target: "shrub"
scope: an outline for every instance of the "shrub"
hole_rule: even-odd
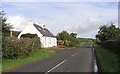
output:
[[[65,40],[63,41],[63,45],[68,47],[69,45],[69,41]]]
[[[77,45],[78,44],[74,42],[76,41],[70,41],[66,40],[62,41],[63,40],[58,40],[58,45],[63,46],[69,47],[73,47]]]
[[[14,37],[10,38],[12,37],[6,37],[5,39],[4,37],[3,43],[2,47],[3,46],[2,52],[3,54],[3,58],[8,59],[15,59],[19,56],[28,55],[33,51],[40,49],[41,45],[39,38],[24,38],[18,39]]]
[[[110,50],[118,53],[119,51],[120,53],[120,42],[113,40],[107,40],[103,42],[102,41],[101,45]]]
[[[73,42],[71,41],[70,41],[69,46],[72,47],[77,45]]]
[[[37,36],[37,34],[31,34],[27,33],[29,34],[22,34],[21,37],[24,38],[36,38]]]

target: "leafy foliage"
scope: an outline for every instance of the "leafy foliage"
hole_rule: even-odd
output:
[[[37,37],[37,34],[31,34],[27,33],[29,34],[24,34],[20,37],[27,38],[33,38]]]
[[[78,37],[77,36],[77,33],[70,33],[70,36],[74,38]]]
[[[12,31],[12,35],[15,37],[17,37],[20,33],[20,31]]]
[[[26,55],[27,56],[34,51],[39,50],[41,48],[41,44],[39,38],[31,38],[33,39],[29,38],[24,38],[18,39],[14,37],[10,38],[12,37],[8,37],[5,39],[5,43],[3,45],[3,49],[2,50],[3,54],[3,58],[8,59],[17,59],[18,56],[21,56]]]
[[[70,47],[79,46],[88,41],[90,40],[88,39],[83,39],[77,38],[77,33],[70,33],[70,35],[67,31],[63,31],[60,33],[58,33],[56,37],[57,37],[58,41],[58,45]]]
[[[78,40],[77,40],[76,36],[78,35],[76,33],[72,33],[70,34],[66,31],[62,31],[62,32],[57,34],[58,44],[59,45],[63,45],[69,47],[69,46],[73,46],[77,45]]]
[[[101,45],[110,50],[114,52],[119,53],[120,51],[120,43],[117,41],[111,40],[107,40],[103,42],[102,41]]]
[[[120,28],[116,28],[114,24],[113,23],[109,23],[111,24],[104,25],[100,27],[100,31],[99,29],[97,36],[96,34],[97,43],[98,43],[107,48],[111,50],[116,52],[120,52],[120,45],[119,47],[120,43]]]
[[[0,26],[2,26],[2,57],[6,59],[15,59],[19,56],[28,55],[31,53],[32,53],[32,51],[40,49],[41,45],[40,40],[39,38],[31,38],[33,39],[27,38],[22,38],[18,40],[16,37],[9,37],[10,29],[12,29],[12,26],[10,24],[6,23],[6,20],[8,20],[4,17],[5,15],[4,11],[1,11],[0,14]],[[16,35],[20,34],[18,33],[20,32],[14,32],[16,31],[12,32]]]
[[[10,29],[12,29],[12,26],[8,23],[6,23],[6,20],[8,20],[4,17],[5,15],[4,11],[0,11],[0,26],[2,26],[2,35],[4,36],[8,36],[10,32]]]
[[[68,40],[69,36],[69,33],[66,31],[62,31],[62,32],[57,34],[57,39],[60,40]]]
[[[97,36],[96,34],[96,38],[100,38],[98,39],[102,42],[108,40],[114,40],[118,41],[120,37],[120,29],[115,27],[115,24],[114,26],[112,22],[110,25],[104,25],[100,27],[100,31],[99,29]]]

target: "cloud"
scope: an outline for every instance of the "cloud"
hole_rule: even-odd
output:
[[[8,16],[7,19],[7,23],[11,23],[9,24],[11,25],[15,28],[12,30],[20,31],[25,27],[28,21],[29,20],[24,17],[19,15],[15,15],[17,16]]]
[[[99,28],[100,25],[102,24],[99,18],[97,17],[91,17],[86,21],[88,22],[81,23],[74,25],[72,25],[64,27],[64,29],[70,32],[76,32],[80,34],[83,34],[91,31]]]
[[[17,30],[22,30],[24,26],[23,24],[29,20],[33,20],[35,22],[39,23],[43,23],[50,29],[53,34],[57,34],[57,33],[62,31],[65,30],[72,32],[77,32],[79,36],[85,37],[89,37],[94,35],[97,31],[99,26],[105,23],[113,22],[117,24],[118,18],[117,20],[118,15],[117,11],[118,13],[117,3],[111,2],[113,3],[105,2],[99,2],[101,3],[95,2],[59,2],[25,2],[27,3],[21,2],[23,3],[19,2],[21,3],[5,3],[3,4],[3,8],[5,11],[7,16],[10,23],[14,25],[16,31]]]

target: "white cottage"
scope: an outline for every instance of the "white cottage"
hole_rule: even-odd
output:
[[[28,33],[33,34],[37,34],[37,35],[40,39],[42,46],[40,47],[50,47],[57,46],[57,40],[53,34],[46,28],[45,27],[41,27],[41,26],[36,24],[32,22],[29,22],[28,24],[22,31],[18,36],[18,40],[20,38],[22,34],[27,34]]]

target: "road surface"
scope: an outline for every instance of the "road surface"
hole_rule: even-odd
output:
[[[50,72],[92,72],[92,57],[93,59],[92,50],[92,43],[88,42],[90,43],[87,43],[81,47],[77,48],[79,47],[72,48],[67,50],[64,50],[51,57],[31,63],[27,64],[23,66],[21,66],[17,68],[10,70],[6,71],[9,72],[45,72],[46,74]]]

